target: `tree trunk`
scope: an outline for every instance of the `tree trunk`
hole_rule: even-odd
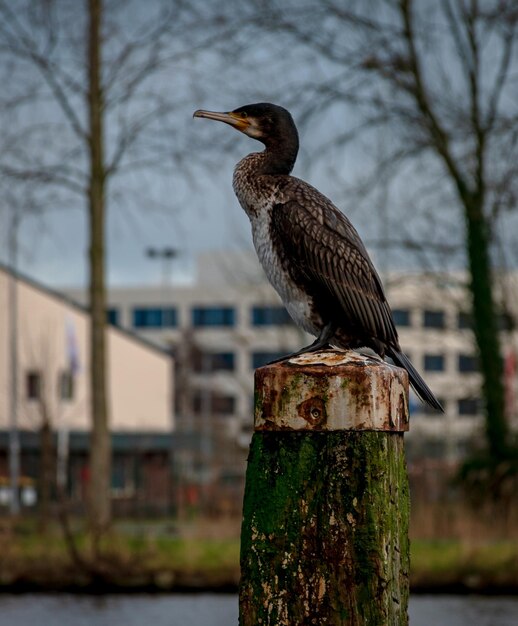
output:
[[[498,319],[496,315],[493,294],[493,282],[490,265],[488,224],[480,202],[473,197],[465,199],[468,253],[471,281],[470,289],[472,296],[474,331],[479,352],[480,364],[483,381],[483,393],[485,401],[486,423],[486,434],[490,457],[497,462],[504,458],[507,447],[507,437],[508,429],[505,417],[503,376],[502,360],[499,339]]]
[[[91,370],[91,401],[92,423],[91,437],[89,505],[92,530],[97,538],[109,525],[111,515],[110,504],[111,456],[108,414],[106,378],[107,372],[107,361],[105,345],[105,285],[104,281],[105,265],[104,253],[105,199],[105,180],[103,114],[103,92],[101,84],[101,34],[102,0],[88,0],[89,27],[88,42],[89,93],[88,91],[90,169],[89,192],[90,254]]]

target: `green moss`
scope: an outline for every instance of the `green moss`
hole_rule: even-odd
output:
[[[263,396],[256,389],[254,392],[254,416],[257,415],[262,415],[263,405]]]
[[[243,624],[281,624],[289,597],[290,623],[308,623],[308,609],[316,623],[344,624],[361,617],[370,625],[405,624],[408,595],[408,543],[406,538],[408,519],[408,492],[401,436],[387,433],[349,432],[322,433],[271,432],[254,434],[250,451],[244,507],[241,559],[242,572],[241,608]]]
[[[344,377],[341,379],[342,381],[340,385],[342,389],[347,389],[349,385],[349,378]]]

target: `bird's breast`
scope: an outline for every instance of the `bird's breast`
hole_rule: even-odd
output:
[[[272,237],[270,225],[271,219],[271,211],[266,211],[251,220],[253,242],[259,260],[268,279],[281,298],[285,307],[296,324],[310,334],[318,335],[320,330],[320,321],[315,316],[315,308],[310,295],[299,285],[293,280],[287,267],[289,260],[283,256],[282,251],[276,246]]]
[[[318,335],[322,324],[311,296],[299,285],[294,281],[289,271],[290,260],[283,252],[281,243],[273,241],[271,224],[274,206],[280,202],[282,182],[279,177],[257,175],[257,166],[264,153],[255,153],[243,159],[236,167],[234,172],[233,185],[238,200],[250,219],[254,246],[259,260],[268,279],[281,298],[285,307],[296,324],[310,334]]]

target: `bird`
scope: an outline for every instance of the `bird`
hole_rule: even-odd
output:
[[[443,408],[421,376],[401,349],[391,309],[387,301],[381,280],[357,231],[348,218],[328,198],[307,182],[291,175],[299,149],[299,137],[296,125],[288,110],[278,105],[264,102],[243,106],[228,112],[218,112],[199,109],[192,116],[222,122],[264,144],[264,151],[251,153],[238,162],[233,173],[233,189],[251,224],[253,243],[263,270],[295,323],[305,331],[316,338],[313,343],[283,358],[288,358],[334,346],[341,350],[369,348],[382,358],[389,357],[398,366],[406,369],[412,387],[421,400],[440,412]]]

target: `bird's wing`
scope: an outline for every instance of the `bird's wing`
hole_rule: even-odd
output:
[[[272,216],[272,236],[290,261],[289,265],[320,292],[324,291],[333,301],[337,301],[343,310],[344,325],[360,330],[363,335],[377,339],[386,344],[398,345],[397,333],[389,306],[386,300],[380,279],[357,232],[350,222],[330,201],[311,187],[311,193],[295,193],[295,200],[288,199],[275,205]]]

